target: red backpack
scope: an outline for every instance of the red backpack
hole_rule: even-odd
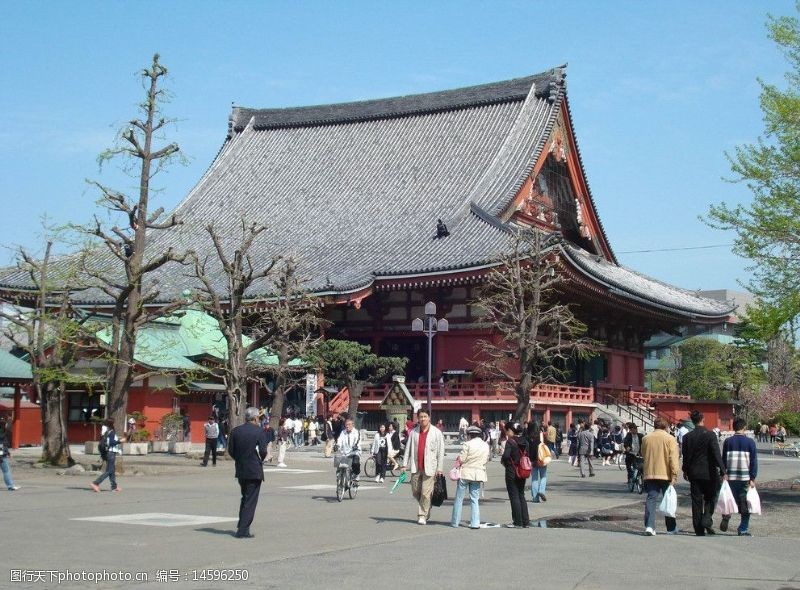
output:
[[[532,464],[526,450],[521,447],[516,443],[520,454],[520,459],[519,463],[514,463],[512,459],[512,464],[515,470],[515,474],[518,479],[526,479],[531,476],[532,468]]]

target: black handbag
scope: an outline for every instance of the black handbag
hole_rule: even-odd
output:
[[[434,488],[431,499],[431,504],[438,507],[442,505],[445,500],[448,499],[446,480],[443,474],[439,474],[435,476]]]

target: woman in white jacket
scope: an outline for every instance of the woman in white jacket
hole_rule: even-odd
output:
[[[470,529],[480,528],[479,498],[481,483],[487,481],[486,465],[489,459],[490,451],[489,445],[482,438],[482,432],[479,426],[471,426],[467,430],[468,441],[463,444],[461,452],[457,460],[461,467],[461,477],[457,483],[451,519],[451,526],[458,528],[461,519],[462,505],[466,491],[469,490],[471,509]]]
[[[385,424],[381,424],[377,433],[376,433],[372,443],[371,454],[375,456],[377,474],[375,480],[377,482],[384,482],[388,456],[392,451],[391,437],[387,433]]]

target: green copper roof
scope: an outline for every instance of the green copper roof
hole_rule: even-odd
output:
[[[0,350],[0,382],[19,382],[32,380],[32,373],[30,365],[26,362],[16,357],[10,353],[4,350]]]
[[[157,369],[166,369],[192,371],[207,371],[204,367],[194,361],[208,356],[223,362],[227,357],[227,347],[225,339],[216,320],[207,314],[196,309],[186,309],[148,324],[139,330],[134,358],[137,363]],[[249,355],[248,360],[256,365],[267,366],[277,365],[278,358],[262,347]],[[98,338],[104,342],[110,342],[111,334],[110,326],[97,333]],[[303,362],[299,359],[293,359],[289,366],[302,366]],[[246,347],[253,341],[248,337],[243,335],[243,343]]]

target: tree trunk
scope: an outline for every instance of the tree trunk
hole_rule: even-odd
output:
[[[285,379],[281,373],[279,373],[276,378],[276,383],[272,403],[270,410],[270,419],[269,424],[277,432],[279,426],[279,422],[283,414],[283,410],[285,401]]]
[[[793,384],[792,354],[786,341],[783,334],[779,333],[767,342],[768,384],[775,387],[785,386],[789,386]]]
[[[128,395],[131,382],[131,368],[129,364],[122,359],[122,353],[121,351],[119,357],[111,362],[114,362],[108,395],[107,417],[113,420],[117,432],[125,432],[127,421],[127,411]],[[123,347],[127,346],[123,343]]]
[[[66,426],[64,418],[64,402],[65,394],[63,384],[49,383],[40,389],[40,401],[42,409],[43,442],[42,455],[42,460],[50,465],[71,467],[75,463],[71,456],[67,440]]]
[[[367,384],[365,381],[355,380],[348,383],[349,400],[348,409],[348,415],[354,420],[355,420],[357,413],[360,398]]]
[[[514,414],[514,421],[520,422],[522,424],[528,419],[530,410],[530,397],[532,385],[532,380],[530,375],[523,374],[515,387],[515,391],[517,399],[517,403]]]
[[[247,392],[246,369],[244,365],[243,352],[240,343],[233,342],[229,347],[229,372],[226,378],[228,402],[228,418],[229,428],[232,429],[244,423],[245,421],[245,412],[247,405]]]

